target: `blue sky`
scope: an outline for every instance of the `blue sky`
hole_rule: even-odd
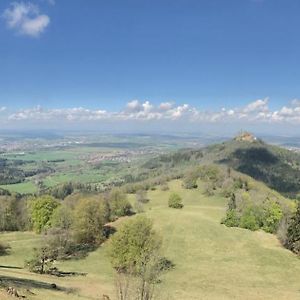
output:
[[[138,98],[140,105],[148,101],[154,107],[151,111],[157,113],[160,103],[171,103],[173,110],[186,104],[198,112],[222,113],[222,109],[239,111],[239,120],[243,110],[256,101],[266,101],[268,107],[258,111],[270,114],[263,119],[278,121],[277,115],[285,116],[287,111],[280,113],[283,108],[293,110],[293,123],[299,107],[295,99],[300,98],[300,67],[299,63],[300,43],[300,0],[142,0],[43,0],[17,1],[0,0],[0,112],[6,124],[17,114],[35,110],[45,110],[44,114],[53,114],[52,110],[61,109],[67,110],[80,107],[93,111],[105,111],[111,114],[118,112],[128,112],[128,103]],[[247,122],[255,122],[253,118],[247,118]],[[223,123],[229,120],[222,118]]]

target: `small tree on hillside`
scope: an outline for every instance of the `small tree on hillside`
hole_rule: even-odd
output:
[[[52,249],[47,246],[45,246],[38,248],[34,248],[34,253],[32,259],[26,261],[26,266],[29,270],[30,271],[35,273],[44,274],[49,272],[56,258],[56,253],[55,249]]]
[[[169,198],[168,202],[168,206],[172,208],[179,209],[183,208],[182,199],[178,194],[174,193],[172,193]]]
[[[161,240],[153,229],[153,226],[151,221],[145,217],[140,216],[126,222],[121,228],[112,238],[109,252],[112,264],[117,273],[117,280],[116,284],[117,288],[117,298],[120,300],[134,299],[143,300],[149,300],[154,298],[154,288],[162,271],[160,263]]]

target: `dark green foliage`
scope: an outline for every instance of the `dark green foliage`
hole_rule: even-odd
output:
[[[183,208],[182,198],[177,194],[176,193],[172,193],[169,198],[168,202],[168,206],[172,208],[179,209]]]
[[[296,211],[294,215],[291,220],[287,230],[287,236],[285,244],[286,247],[297,254],[300,255],[300,203],[298,203],[298,206]]]
[[[57,187],[53,188],[51,192],[52,196],[58,199],[65,199],[67,196],[72,194],[74,190],[74,187],[72,183],[70,182]]]
[[[296,197],[300,190],[300,173],[298,164],[300,160],[300,156],[297,154],[287,150],[265,144],[260,142],[255,143],[239,142],[241,143],[233,142],[228,142],[227,146],[231,151],[221,162],[225,163],[231,167],[239,171],[249,175],[258,180],[265,182],[270,187],[288,196]]]

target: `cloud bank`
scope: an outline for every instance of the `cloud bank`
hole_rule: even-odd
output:
[[[7,27],[15,31],[19,34],[26,35],[32,37],[39,37],[43,33],[50,22],[49,16],[40,13],[39,7],[29,2],[28,3],[18,2],[12,2],[9,8],[5,10],[2,16],[6,22]]]
[[[5,107],[0,108],[1,115],[0,120],[6,123],[31,123],[46,124],[50,122],[60,122],[62,125],[67,123],[72,124],[77,123],[88,122],[101,123],[102,121],[115,122],[125,122],[129,121],[138,122],[168,122],[172,124],[179,122],[191,123],[232,124],[260,124],[264,123],[273,124],[281,124],[286,123],[300,125],[300,100],[294,99],[289,105],[281,107],[278,111],[269,109],[269,98],[255,100],[243,107],[237,107],[223,108],[216,111],[202,110],[187,104],[176,105],[174,102],[165,102],[155,105],[149,101],[145,101],[133,100],[127,103],[123,110],[117,111],[109,111],[102,109],[90,109],[82,107],[64,108],[44,108],[41,106],[23,109],[16,111],[11,111]]]

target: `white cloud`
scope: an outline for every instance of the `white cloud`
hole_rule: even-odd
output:
[[[6,111],[7,108],[5,106],[1,106],[3,107],[0,107],[0,113]]]
[[[6,21],[8,28],[16,30],[17,33],[34,37],[38,37],[42,33],[43,33],[46,28],[50,22],[50,18],[44,14],[40,14],[39,7],[29,2],[28,3],[18,2],[12,2],[10,7],[5,10],[3,14],[3,17]]]
[[[248,113],[260,111],[267,111],[269,110],[268,106],[268,102],[269,100],[270,99],[266,98],[262,100],[260,99],[255,101],[249,104],[245,107],[243,111],[246,113]]]
[[[136,121],[142,122],[153,121],[163,121],[175,122],[180,121],[192,123],[218,123],[222,124],[233,123],[250,123],[254,124],[265,123],[283,123],[300,124],[300,103],[294,102],[278,110],[272,111],[268,106],[269,99],[256,100],[242,107],[221,108],[220,110],[210,111],[200,110],[188,104],[176,105],[168,102],[164,102],[158,105],[155,105],[149,101],[142,102],[135,100],[128,102],[124,109],[120,111],[108,111],[101,109],[89,109],[81,107],[52,109],[46,109],[39,106],[16,111],[7,116],[7,121],[14,122],[82,122],[113,121],[117,122]],[[3,106],[0,110],[0,112],[6,110]],[[2,121],[7,114],[1,117]]]
[[[173,107],[173,103],[169,102],[162,102],[159,106],[160,109],[163,110],[169,110]]]

